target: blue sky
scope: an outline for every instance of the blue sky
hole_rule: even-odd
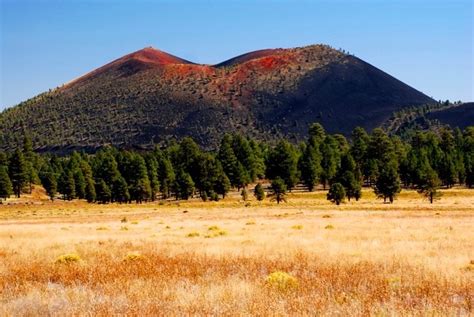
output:
[[[394,0],[260,1],[256,0],[240,1],[182,1],[44,0],[0,0],[0,36],[1,46],[0,109],[14,105],[37,94],[57,86],[123,55],[147,46],[152,46],[195,62],[212,64],[249,51],[265,48],[290,47],[321,43],[344,49],[436,99],[473,101],[473,6],[471,0]]]

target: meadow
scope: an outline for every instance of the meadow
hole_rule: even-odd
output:
[[[35,190],[30,197],[0,205],[0,315],[42,316],[47,315],[253,315],[287,315],[376,316],[401,315],[467,316],[474,314],[474,192],[462,188],[444,189],[442,199],[431,204],[414,191],[403,191],[392,205],[376,199],[370,190],[364,190],[362,200],[347,202],[337,207],[326,200],[326,191],[290,193],[287,202],[279,205],[269,201],[242,201],[236,192],[220,202],[203,202],[199,200],[184,202],[172,201],[130,205],[110,204],[105,205],[58,201],[52,203]]]

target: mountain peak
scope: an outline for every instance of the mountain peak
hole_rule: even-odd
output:
[[[124,56],[115,61],[118,62],[122,62],[130,60],[136,60],[145,63],[161,65],[172,64],[192,64],[188,61],[175,56],[154,48],[150,46]]]

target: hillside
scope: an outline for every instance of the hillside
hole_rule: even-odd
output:
[[[148,48],[129,54],[91,72],[56,89],[33,98],[0,114],[0,144],[2,149],[13,148],[21,139],[25,130],[32,136],[34,148],[40,151],[65,151],[73,149],[92,150],[105,144],[145,147],[191,135],[201,145],[212,147],[218,143],[224,132],[240,132],[256,138],[270,140],[280,136],[290,137],[295,141],[305,137],[309,123],[321,122],[329,132],[341,132],[347,134],[357,125],[371,130],[385,121],[395,112],[409,106],[432,103],[432,99],[360,59],[323,45],[315,45],[300,48],[261,50],[236,57],[214,66],[196,64],[152,48]]]

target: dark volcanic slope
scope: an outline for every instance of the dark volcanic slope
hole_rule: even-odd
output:
[[[262,139],[274,139],[283,135],[298,140],[305,136],[310,123],[318,121],[329,131],[348,134],[357,124],[371,130],[390,117],[392,113],[404,107],[433,102],[429,97],[359,59],[342,53],[324,45],[315,45],[301,48],[264,50],[242,55],[215,66],[198,65],[154,49],[147,48],[120,58],[55,90],[38,96],[0,114],[0,148],[7,149],[15,146],[25,130],[31,134],[35,148],[45,150],[65,150],[73,148],[93,148],[105,144],[146,146],[185,136],[193,136],[200,144],[210,147],[215,146],[225,132],[239,132]]]
[[[427,119],[432,120],[437,120],[442,124],[446,124],[452,127],[458,127],[461,129],[474,125],[474,101],[469,103],[465,103],[457,106],[442,110],[431,112],[426,115]]]

